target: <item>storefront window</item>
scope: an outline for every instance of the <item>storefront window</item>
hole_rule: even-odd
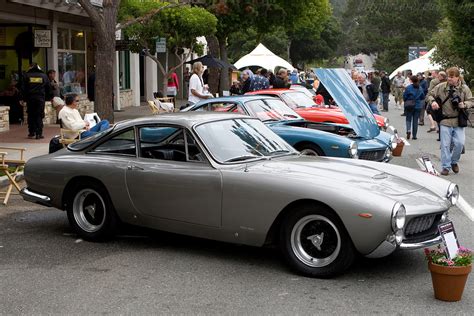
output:
[[[85,32],[83,31],[71,30],[71,49],[74,50],[84,50],[85,48],[85,35],[84,37]]]
[[[68,29],[64,29],[58,28],[58,49],[68,49],[70,48],[69,43],[69,31]]]
[[[70,93],[85,94],[86,92],[86,71],[87,67],[86,60],[86,48],[85,44],[86,40],[85,32],[80,30],[58,28],[58,66],[59,84],[63,95]]]
[[[119,51],[119,86],[121,90],[128,89],[130,89],[130,55],[129,51]]]

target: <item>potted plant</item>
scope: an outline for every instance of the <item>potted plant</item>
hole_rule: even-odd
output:
[[[461,247],[459,249],[456,256],[452,259],[448,258],[444,250],[439,246],[435,249],[431,249],[425,248],[425,254],[428,261],[428,266],[431,273],[435,297],[437,299],[445,301],[457,301],[461,300],[463,292],[468,276],[472,269],[472,264],[473,252],[467,248]]]

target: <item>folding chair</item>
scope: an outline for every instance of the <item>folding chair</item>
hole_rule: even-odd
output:
[[[63,145],[63,147],[68,147],[66,146],[77,141],[81,139],[81,133],[85,130],[73,130],[67,129],[63,127],[63,124],[61,119],[59,119],[60,130],[59,139],[59,143]],[[74,138],[69,138],[70,134],[77,134],[78,136]]]
[[[0,153],[1,159],[0,170],[4,172],[8,179],[10,183],[7,187],[5,191],[0,192],[0,198],[3,198],[3,204],[7,205],[9,199],[12,192],[13,186],[19,193],[21,189],[16,179],[19,172],[24,166],[26,164],[26,160],[24,158],[24,154],[25,148],[0,147]],[[6,151],[16,151],[19,155],[19,159],[6,159],[8,152]],[[10,171],[10,168],[13,168],[13,171]]]

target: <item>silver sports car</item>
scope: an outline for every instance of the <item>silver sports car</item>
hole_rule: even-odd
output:
[[[370,258],[386,256],[398,248],[413,249],[441,242],[436,225],[446,220],[448,209],[455,204],[459,193],[456,185],[440,178],[404,167],[361,160],[302,156],[257,119],[237,114],[192,112],[163,115],[122,122],[92,137],[79,141],[56,153],[31,159],[26,165],[25,174],[27,187],[21,192],[25,200],[66,210],[71,225],[80,236],[88,240],[100,240],[113,235],[119,221],[166,231],[222,241],[257,246],[274,243],[280,246],[289,265],[302,274],[318,277],[329,277],[342,272],[351,265],[357,252]]]

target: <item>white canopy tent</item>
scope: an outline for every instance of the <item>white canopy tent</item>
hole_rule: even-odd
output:
[[[442,69],[442,66],[438,64],[431,60],[431,57],[436,49],[434,48],[429,51],[429,52],[422,56],[418,58],[408,62],[399,67],[394,71],[390,74],[389,78],[392,79],[398,72],[402,72],[407,70],[411,70],[412,74],[416,74],[422,72],[433,70],[437,70]]]
[[[293,70],[294,68],[292,65],[282,58],[274,54],[270,50],[260,43],[252,52],[244,56],[235,63],[234,62],[234,66],[239,69],[254,66],[266,68],[268,70],[274,71],[276,66],[283,67],[289,70]]]

